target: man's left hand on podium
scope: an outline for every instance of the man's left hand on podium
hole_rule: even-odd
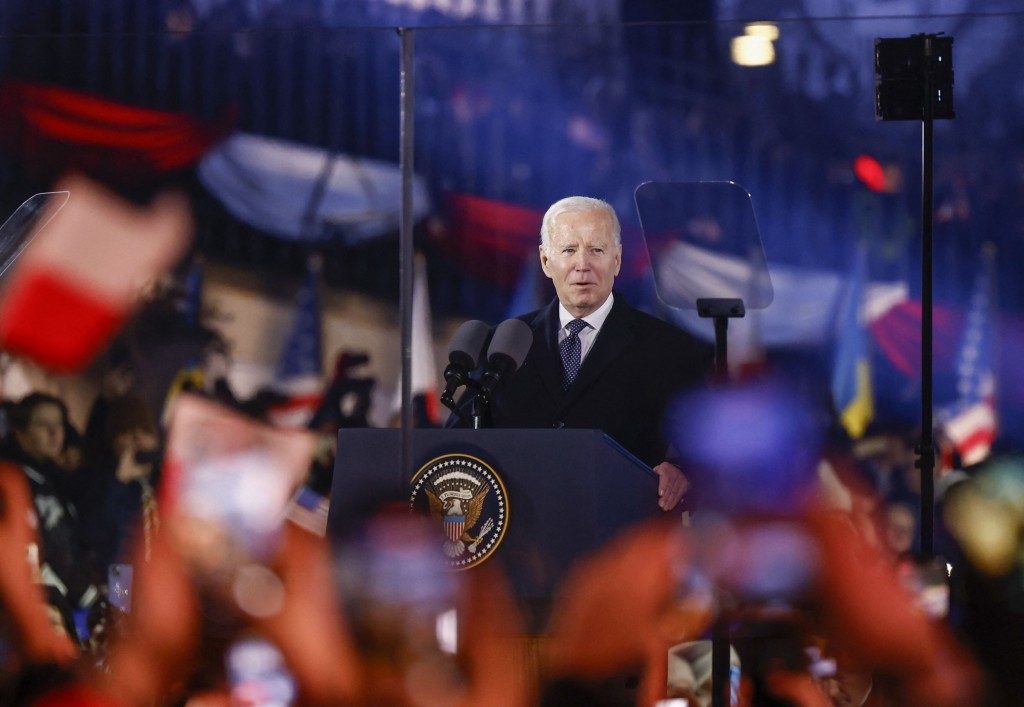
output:
[[[678,505],[689,488],[690,483],[679,467],[669,462],[665,461],[652,468],[659,477],[659,485],[658,489],[659,499],[659,507],[664,511],[670,511]]]

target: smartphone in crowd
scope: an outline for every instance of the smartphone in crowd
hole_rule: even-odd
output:
[[[289,707],[294,704],[297,694],[296,682],[289,670],[279,649],[272,643],[258,636],[245,636],[234,642],[226,653],[226,666],[232,707]]]
[[[124,613],[129,613],[131,609],[131,593],[133,577],[133,565],[124,563],[114,563],[108,567],[108,603],[114,608]]]
[[[310,468],[315,442],[313,435],[304,431],[271,427],[207,399],[191,394],[182,394],[176,400],[169,429],[161,491],[161,499],[174,545],[194,572],[207,579],[221,578],[233,581],[241,567],[266,562],[277,549],[281,526],[290,500]]]

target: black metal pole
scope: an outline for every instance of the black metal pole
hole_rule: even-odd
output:
[[[714,321],[716,348],[716,368],[715,366],[717,382],[726,382],[729,376],[728,363],[728,347],[727,342],[728,318],[724,316],[715,316]]]
[[[731,624],[733,614],[730,597],[717,586],[715,590],[716,615],[712,626],[711,687],[711,707],[728,707],[731,703]],[[726,385],[729,381],[728,354],[728,323],[730,318],[737,318],[745,316],[745,306],[741,298],[697,298],[696,309],[701,317],[713,319],[715,332],[715,378],[718,385]]]
[[[934,473],[935,454],[933,443],[933,324],[932,314],[933,292],[933,125],[934,115],[932,94],[933,90],[933,45],[931,36],[924,36],[924,51],[922,141],[922,229],[921,360],[922,389],[921,396],[921,439],[918,451],[919,457],[917,463],[920,472],[921,502],[920,514],[921,554],[929,559],[933,553]]]
[[[725,596],[721,589],[715,588],[715,618],[712,626],[711,703],[712,707],[730,707],[730,655],[731,651],[730,620],[725,603]],[[715,380],[719,385],[727,383],[729,378],[727,337],[729,317],[719,314],[713,317],[715,333]]]
[[[401,185],[400,262],[400,300],[399,304],[401,347],[401,419],[400,428],[401,450],[399,475],[402,486],[408,481],[413,462],[412,445],[413,412],[411,402],[411,371],[412,309],[414,266],[413,225],[413,182],[414,114],[413,31],[407,28],[399,28],[401,58],[400,62],[400,163]]]

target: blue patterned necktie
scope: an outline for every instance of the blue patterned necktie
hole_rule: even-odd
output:
[[[560,343],[560,351],[563,367],[563,390],[568,389],[578,373],[581,365],[581,341],[578,333],[588,325],[583,319],[573,319],[567,326],[570,334]]]

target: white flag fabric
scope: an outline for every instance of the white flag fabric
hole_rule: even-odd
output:
[[[418,422],[437,425],[440,420],[437,365],[435,356],[432,329],[432,319],[427,278],[425,257],[418,255],[415,260],[412,308],[411,355],[411,395],[414,401],[418,397],[422,397],[425,419]],[[391,404],[392,415],[399,415],[401,408],[401,383],[400,379]]]
[[[746,316],[729,322],[730,351],[734,337],[738,343],[756,339],[758,345],[768,348],[783,347],[820,346],[835,337],[835,325],[841,298],[850,276],[827,270],[773,263],[769,265],[773,300],[762,310],[748,310]],[[678,241],[659,258],[655,266],[659,271],[656,277],[661,298],[671,302],[693,301],[702,296],[743,297],[751,277],[751,266],[741,258],[715,253]],[[908,289],[905,283],[871,283],[866,285],[864,306],[866,319],[869,323],[900,302],[907,299]],[[700,317],[696,310],[672,308],[670,317],[679,326],[706,340],[714,340],[714,328],[708,319]],[[665,292],[666,283],[674,283],[672,292]],[[751,312],[757,311],[756,321]]]
[[[199,164],[198,173],[202,183],[236,218],[266,233],[293,240],[335,240],[339,232],[349,244],[397,232],[400,226],[401,176],[398,165],[379,160],[354,157],[295,142],[238,132],[207,153]],[[419,219],[430,213],[431,205],[425,182],[418,177],[413,184],[414,218]]]

